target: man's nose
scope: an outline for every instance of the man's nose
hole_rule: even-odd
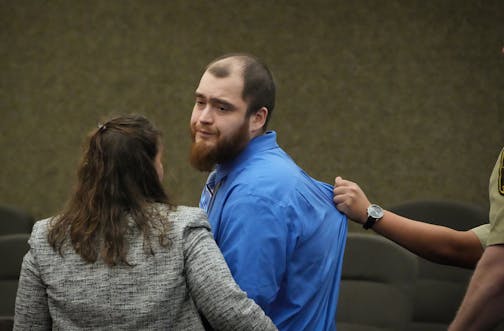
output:
[[[213,120],[212,111],[211,106],[207,104],[201,111],[198,120],[201,122],[207,123],[211,123]]]

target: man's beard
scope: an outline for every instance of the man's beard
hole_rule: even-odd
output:
[[[204,140],[195,143],[195,129],[191,127],[192,139],[193,143],[192,144],[190,154],[190,162],[193,167],[201,171],[211,171],[217,163],[224,163],[233,159],[242,151],[247,144],[249,140],[248,134],[249,130],[248,120],[246,119],[242,125],[230,137],[221,137],[219,132],[217,135],[217,140],[216,144],[212,146],[208,146]]]

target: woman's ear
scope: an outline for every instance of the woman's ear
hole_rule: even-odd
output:
[[[268,113],[268,109],[265,107],[261,107],[259,110],[250,116],[249,125],[250,130],[253,134],[259,131],[264,131],[263,127],[265,125]]]

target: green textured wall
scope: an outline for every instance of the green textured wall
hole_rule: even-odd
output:
[[[268,62],[278,82],[278,105],[270,127],[278,131],[280,144],[314,177],[331,182],[336,175],[342,175],[359,181],[372,199],[385,205],[418,198],[452,199],[470,202],[486,207],[488,178],[500,148],[504,145],[503,72],[504,1],[246,1],[96,1],[40,1],[0,0],[0,148],[0,203],[14,205],[30,211],[37,218],[49,216],[61,207],[74,181],[74,173],[84,135],[105,115],[134,112],[145,114],[165,131],[165,184],[178,203],[195,205],[205,176],[193,170],[187,162],[189,144],[188,125],[195,90],[203,66],[214,57],[230,51],[244,51],[254,53]]]

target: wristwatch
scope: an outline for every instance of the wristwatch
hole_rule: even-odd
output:
[[[375,204],[371,204],[367,209],[367,213],[368,217],[366,222],[363,224],[363,228],[367,230],[368,229],[372,228],[375,224],[377,222],[382,218],[384,214],[383,209],[379,206]]]

